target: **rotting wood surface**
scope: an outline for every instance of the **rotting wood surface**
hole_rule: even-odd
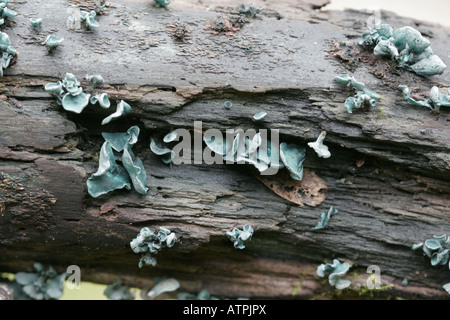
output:
[[[352,11],[328,13],[313,11],[311,5],[286,3],[266,10],[232,35],[214,34],[204,28],[218,15],[230,15],[240,3],[234,1],[214,3],[207,10],[195,2],[174,1],[167,9],[155,8],[150,1],[113,1],[106,14],[97,17],[101,28],[94,32],[67,30],[66,19],[81,1],[54,1],[17,2],[10,5],[19,13],[4,29],[19,52],[17,61],[0,80],[0,111],[0,271],[30,271],[35,260],[64,272],[68,265],[80,265],[84,280],[112,283],[119,276],[129,284],[140,287],[151,286],[154,276],[174,277],[180,281],[183,291],[197,292],[207,288],[215,297],[292,298],[337,297],[334,289],[314,274],[318,264],[337,258],[353,263],[350,273],[355,289],[344,291],[339,297],[357,297],[367,278],[366,269],[370,264],[380,266],[383,285],[392,287],[377,293],[381,296],[416,298],[448,298],[441,286],[450,280],[448,268],[431,266],[428,259],[410,249],[411,245],[436,235],[450,233],[450,156],[449,113],[444,108],[438,116],[423,108],[408,105],[396,87],[403,84],[427,93],[432,86],[449,87],[449,73],[426,79],[405,71],[395,71],[387,60],[369,59],[361,48],[351,46],[364,31],[368,14]],[[193,121],[202,121],[204,129],[255,128],[280,129],[282,141],[306,145],[325,129],[332,158],[320,160],[308,146],[305,167],[327,183],[326,199],[318,206],[299,206],[279,197],[253,176],[249,167],[242,165],[164,165],[149,149],[150,136],[165,134],[176,128],[193,129]],[[150,190],[145,197],[133,191],[118,191],[96,199],[88,197],[85,180],[97,169],[98,153],[103,142],[101,132],[123,132],[133,125],[140,126],[141,136],[133,151],[144,161]],[[81,115],[67,114],[43,88],[46,83],[62,79],[67,71],[81,79],[87,74],[101,74],[107,82],[97,90],[109,93],[111,100],[124,99],[134,108],[130,116],[101,128],[100,121],[111,112],[91,105]],[[169,228],[180,236],[181,242],[157,255],[157,267],[137,268],[139,257],[130,250],[129,243],[144,226]],[[333,81],[335,75],[351,72],[369,88],[381,94],[382,98],[373,109],[348,114],[343,104],[349,93]],[[412,25],[429,38],[434,51],[449,66],[448,29],[413,21],[383,12],[382,19],[396,27]],[[224,232],[248,223],[255,228],[255,234],[244,250],[235,250]],[[50,56],[40,42],[50,32],[65,38],[63,45]],[[325,230],[311,232],[322,212],[331,206],[339,210]],[[186,41],[177,41],[167,28],[174,24],[184,24],[190,31]],[[44,20],[42,30],[36,35],[27,21],[37,9]],[[261,123],[252,122],[252,115],[264,109],[268,114]],[[232,109],[224,109],[224,101],[232,102]],[[399,285],[404,278],[409,280],[409,286]]]

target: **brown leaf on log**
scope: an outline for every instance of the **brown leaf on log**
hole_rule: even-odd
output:
[[[262,175],[255,171],[252,172],[256,177],[259,180],[276,194],[285,199],[300,206],[308,205],[314,207],[320,205],[326,198],[326,193],[328,189],[326,182],[315,174],[315,173],[305,168],[303,174],[303,179],[299,181],[292,179],[286,171],[284,170],[275,175]]]

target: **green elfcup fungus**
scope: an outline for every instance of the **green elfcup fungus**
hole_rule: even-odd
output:
[[[130,287],[121,284],[121,280],[117,279],[115,283],[108,285],[103,292],[106,297],[111,300],[134,300],[135,298],[135,293],[131,291]]]
[[[354,77],[347,74],[343,74],[335,77],[335,81],[345,86],[349,86],[351,88],[362,89],[365,85],[364,83],[357,81]]]
[[[430,260],[432,266],[445,265],[449,262],[449,249],[446,248],[450,246],[450,235],[448,238],[445,234],[440,236],[434,236],[430,239],[427,239],[423,242],[412,245],[411,250],[417,250],[422,248],[424,256],[425,254]]]
[[[171,0],[154,0],[157,6],[164,7],[168,6],[171,2]]]
[[[290,173],[291,178],[295,180],[299,180],[299,181],[303,179],[303,164],[305,157],[306,153],[305,148],[300,147],[294,144],[289,144],[282,142],[280,145],[280,156],[281,160]]]
[[[100,153],[98,171],[89,178],[87,182],[89,194],[93,197],[97,197],[117,189],[125,188],[130,190],[132,185],[135,191],[141,194],[146,194],[148,190],[146,186],[146,172],[141,160],[135,157],[131,149],[133,145],[137,142],[140,129],[136,125],[128,129],[126,133],[101,133],[105,140]],[[113,149],[118,152],[122,152],[122,157],[121,159],[123,166],[116,163],[116,158],[114,154]]]
[[[144,266],[149,265],[156,266],[157,262],[153,255],[157,253],[165,247],[171,248],[178,240],[175,234],[168,229],[163,227],[160,227],[158,232],[156,233],[147,227],[143,227],[140,231],[136,238],[130,242],[130,246],[134,253],[138,253],[145,254],[140,260],[138,265],[140,269]]]
[[[267,114],[268,113],[263,111],[261,112],[260,112],[256,114],[252,117],[254,121],[259,121],[263,119]]]
[[[154,287],[145,294],[146,298],[153,299],[162,294],[163,293],[176,291],[180,286],[180,284],[177,280],[173,278],[169,278],[161,281],[157,283]]]
[[[109,142],[105,142],[102,146],[99,158],[99,166],[97,172],[92,175],[87,181],[88,193],[95,198],[115,190],[125,188],[131,191],[131,182],[126,169],[116,163],[115,157]]]
[[[36,29],[40,28],[43,22],[43,19],[41,18],[30,18],[30,21],[29,19],[31,26],[35,29]]]
[[[99,24],[98,21],[95,20],[96,15],[97,15],[95,11],[91,11],[89,12],[85,11],[81,11],[80,19],[83,21],[84,21],[85,25],[88,29],[94,30],[99,28]]]
[[[321,213],[320,221],[317,224],[314,228],[312,228],[313,231],[323,229],[327,226],[332,216],[338,213],[338,210],[331,206],[329,210]]]
[[[15,274],[15,281],[21,288],[28,299],[37,300],[58,300],[63,294],[65,276],[66,278],[66,273],[59,274],[50,266],[46,271],[42,263],[35,263],[33,266],[36,273],[30,273],[20,272]]]
[[[363,91],[358,92],[354,97],[350,97],[346,99],[345,103],[348,113],[353,113],[353,110],[356,109],[362,108],[364,106],[369,106],[374,107],[381,96],[377,93],[371,90],[367,89],[363,89]]]
[[[248,16],[252,18],[256,17],[256,15],[264,10],[263,8],[259,8],[254,6],[255,5],[242,4],[237,10],[238,13],[241,14]]]
[[[4,32],[0,32],[0,42],[1,60],[0,73],[0,77],[3,76],[4,69],[8,68],[12,59],[15,54],[16,56],[16,51],[15,47],[12,46],[11,43],[9,36],[5,33]]]
[[[126,133],[107,133],[103,132],[102,135],[105,141],[110,143],[111,148],[118,152],[122,152],[127,146],[132,146],[137,143],[140,132],[140,128],[137,126],[133,126],[128,129]]]
[[[313,148],[316,153],[319,156],[317,157],[328,158],[332,155],[331,154],[327,146],[323,144],[323,142],[326,136],[326,131],[322,131],[321,133],[315,142],[309,142],[308,145],[309,147]]]
[[[62,105],[65,110],[80,114],[89,103],[90,94],[87,94],[83,92],[81,92],[75,95],[74,95],[70,93],[65,94],[62,99]]]
[[[170,164],[175,155],[173,151],[167,147],[163,141],[152,138],[151,139],[150,146],[150,150],[155,154],[159,156],[160,156],[161,161],[165,164]]]
[[[110,123],[110,122],[123,116],[130,113],[131,111],[131,106],[127,103],[125,101],[121,100],[117,105],[116,110],[115,112],[104,119],[103,120],[101,124],[104,125]]]
[[[350,265],[346,263],[341,263],[338,259],[334,259],[332,264],[322,264],[318,267],[316,272],[318,276],[322,278],[329,274],[328,276],[329,284],[339,290],[343,290],[351,285],[351,281],[342,279],[346,274],[350,267]]]
[[[234,247],[237,249],[244,249],[245,247],[244,243],[251,240],[252,236],[253,236],[254,230],[251,226],[247,224],[248,225],[244,225],[242,230],[237,229],[239,228],[235,228],[230,232],[226,232],[227,237],[234,243]]]
[[[54,35],[48,35],[45,40],[45,44],[50,51],[52,51],[62,44],[62,43],[64,40],[64,38],[58,37]]]
[[[101,108],[108,109],[111,105],[111,103],[108,97],[107,93],[102,93],[91,97],[90,99],[90,103],[92,104],[96,104],[98,102]]]
[[[176,131],[171,131],[173,132],[170,132],[166,135],[164,136],[163,141],[165,143],[169,143],[174,141],[177,140],[178,135],[177,135]]]
[[[450,294],[450,283],[447,283],[443,285],[444,290],[449,294]]]
[[[402,27],[395,30],[388,24],[377,25],[372,29],[365,32],[359,42],[360,46],[373,47],[374,56],[389,56],[398,66],[422,76],[431,76],[443,73],[446,67],[445,63],[435,54],[431,48],[429,40],[423,37],[419,31],[409,26]]]
[[[405,99],[412,105],[426,107],[436,112],[440,111],[441,106],[450,107],[450,88],[447,89],[449,95],[442,94],[437,86],[433,86],[430,91],[429,95],[429,99],[420,101],[413,99],[411,95],[409,88],[405,85],[399,85],[398,87],[402,92]]]
[[[85,76],[85,80],[90,81],[90,84],[94,87],[105,82],[102,76],[100,75],[90,75],[88,74]]]
[[[17,12],[13,10],[8,8],[7,5],[9,2],[9,1],[7,2],[0,2],[0,10],[2,18],[11,18],[16,16],[17,14]],[[4,23],[3,21],[2,25]]]
[[[233,104],[229,101],[227,101],[224,103],[224,107],[227,109],[231,109],[232,105]]]

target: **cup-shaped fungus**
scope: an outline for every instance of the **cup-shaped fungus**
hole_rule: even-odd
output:
[[[317,157],[328,158],[332,155],[331,154],[327,146],[323,144],[323,142],[326,136],[326,131],[322,131],[321,133],[315,142],[309,142],[308,145],[309,147],[313,148],[316,153],[319,156]]]
[[[111,121],[121,117],[122,116],[130,113],[131,111],[131,106],[127,103],[125,101],[121,100],[117,105],[116,110],[116,112],[115,112],[104,119],[103,120],[101,124],[104,125],[110,123]]]
[[[226,232],[227,237],[234,243],[234,247],[237,249],[244,249],[245,247],[244,243],[251,240],[252,236],[253,236],[254,230],[249,224],[243,226],[243,230],[239,230],[238,228],[234,228],[231,232]]]
[[[90,103],[92,104],[96,104],[98,102],[101,108],[108,109],[111,105],[111,103],[108,97],[107,93],[102,93],[91,97],[90,99]]]
[[[303,164],[305,157],[305,153],[306,155],[305,149],[294,144],[288,144],[284,142],[280,144],[280,157],[284,165],[290,173],[291,178],[295,180],[303,180]]]
[[[32,27],[36,29],[40,28],[43,22],[43,19],[41,18],[30,18],[30,20],[29,20]]]
[[[316,272],[319,277],[324,277],[329,274],[328,278],[329,284],[337,289],[341,290],[346,288],[351,285],[351,281],[342,279],[346,274],[350,267],[350,265],[346,263],[341,263],[338,259],[334,259],[332,264],[322,264],[318,267]]]

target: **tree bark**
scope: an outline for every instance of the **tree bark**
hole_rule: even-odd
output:
[[[363,297],[448,298],[441,286],[450,280],[448,267],[432,267],[429,260],[410,248],[412,244],[450,231],[450,157],[449,112],[443,107],[439,116],[426,109],[409,105],[396,87],[402,83],[426,93],[434,85],[449,87],[449,73],[427,78],[394,68],[387,59],[375,59],[355,43],[364,30],[368,14],[354,11],[336,12],[315,11],[327,2],[285,1],[276,6],[253,0],[253,4],[267,9],[231,34],[213,34],[207,27],[216,16],[234,16],[240,1],[210,2],[209,9],[198,2],[174,1],[167,9],[154,7],[151,1],[114,1],[98,19],[100,27],[98,31],[68,30],[65,19],[77,8],[94,9],[95,1],[53,1],[39,3],[39,15],[45,20],[40,31],[30,29],[28,19],[37,6],[35,2],[11,3],[19,14],[4,29],[19,52],[17,60],[0,79],[0,172],[0,270],[6,272],[31,271],[33,261],[49,265],[63,273],[69,265],[81,266],[82,279],[111,284],[118,276],[134,287],[152,286],[154,276],[174,277],[180,281],[182,291],[197,292],[206,288],[214,296],[261,298],[342,298]],[[276,195],[245,165],[165,165],[149,149],[150,137],[181,128],[192,130],[194,121],[202,121],[203,129],[280,129],[281,141],[305,145],[325,130],[332,158],[321,159],[308,147],[305,167],[326,182],[326,198],[319,206],[299,206]],[[133,152],[143,160],[148,178],[149,193],[143,196],[133,191],[116,191],[96,199],[87,194],[86,179],[97,170],[98,153],[103,142],[101,132],[125,132],[131,125],[138,125],[142,131]],[[61,80],[68,71],[80,80],[87,74],[101,74],[106,81],[97,91],[107,92],[111,100],[124,100],[132,106],[132,114],[102,127],[99,122],[112,111],[91,105],[78,115],[64,111],[43,88],[46,83]],[[143,226],[154,228],[164,226],[175,232],[182,241],[157,255],[158,266],[137,268],[139,258],[128,245]],[[333,81],[336,75],[349,72],[383,97],[375,107],[348,114],[343,104],[349,93]],[[433,50],[450,66],[448,29],[382,12],[383,21],[397,27],[412,25],[430,39]],[[336,258],[353,264],[348,276],[354,285],[339,294],[315,273],[318,265]],[[249,223],[256,231],[244,250],[236,250],[224,233]],[[365,291],[367,266],[379,265],[383,290]],[[311,231],[323,211],[334,205],[339,211],[323,231]],[[49,32],[65,38],[64,42],[51,56],[41,43]],[[175,23],[186,26],[191,33],[182,41],[175,39],[169,29]],[[261,110],[268,113],[262,122],[253,122],[251,117]],[[225,100],[233,103],[230,110],[223,108]],[[408,279],[409,286],[401,286],[402,279]],[[86,80],[81,85],[92,92]]]

